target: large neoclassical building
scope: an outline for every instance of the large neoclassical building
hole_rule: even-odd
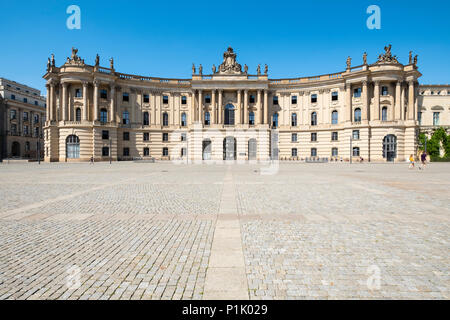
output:
[[[205,74],[202,66],[192,66],[192,79],[168,79],[118,73],[111,58],[109,68],[101,67],[97,55],[94,65],[88,65],[78,55],[77,49],[72,49],[72,54],[62,66],[56,68],[54,57],[49,58],[46,75],[48,92],[45,131],[45,160],[50,161],[86,161],[92,157],[96,160],[128,160],[138,158],[205,160],[251,160],[286,159],[299,160],[312,157],[348,160],[352,157],[373,161],[401,161],[417,151],[417,139],[421,112],[419,105],[420,89],[418,80],[421,75],[417,66],[417,58],[410,55],[408,64],[401,64],[388,46],[373,64],[369,64],[365,53],[361,65],[353,66],[349,57],[346,70],[337,73],[308,77],[281,79],[269,79],[268,66],[258,66],[256,74],[250,74],[247,65],[240,65],[232,48],[224,52],[222,63],[209,74]]]

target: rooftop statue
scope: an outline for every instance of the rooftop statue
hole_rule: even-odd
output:
[[[363,64],[366,65],[367,65],[367,54],[368,53],[364,52],[363,57]]]
[[[242,69],[241,65],[236,62],[236,54],[231,47],[228,47],[227,51],[223,53],[223,61],[221,65],[219,67],[219,72],[222,73],[242,73]]]
[[[267,75],[268,73],[268,66],[269,65],[265,64],[264,74]]]
[[[196,72],[196,68],[194,62],[192,65],[192,74],[195,74]]]
[[[351,62],[352,60],[350,56],[349,55],[346,61],[347,69],[350,69],[351,67]]]
[[[394,55],[392,55],[391,50],[392,45],[390,43],[389,46],[388,46],[384,48],[385,52],[386,53],[382,54],[379,55],[377,63],[390,63],[397,64],[399,63],[396,56]]]
[[[98,67],[99,65],[100,59],[98,53],[96,56],[95,62],[95,66]]]
[[[72,53],[70,59],[68,56],[67,61],[68,64],[84,65],[84,59],[82,59],[77,55],[78,51],[79,50],[73,47],[72,48]]]

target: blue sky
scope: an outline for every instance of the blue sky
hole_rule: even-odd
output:
[[[386,44],[392,43],[392,52],[398,56],[401,62],[407,63],[409,50],[419,55],[419,70],[423,73],[420,83],[450,83],[450,1],[400,1],[351,0],[343,1],[236,1],[232,0],[216,1],[114,1],[75,1],[54,0],[40,1],[1,1],[0,22],[3,38],[0,54],[0,76],[24,83],[45,91],[45,82],[42,78],[49,55],[54,52],[57,65],[62,65],[74,45],[79,49],[79,56],[85,59],[87,63],[93,64],[97,52],[101,58],[101,65],[108,66],[110,57],[114,57],[116,70],[120,72],[149,76],[183,78],[190,78],[192,63],[203,65],[205,73],[210,71],[212,64],[221,64],[222,54],[228,46],[232,46],[238,54],[238,63],[249,65],[249,71],[254,73],[258,63],[269,65],[269,78],[311,76],[344,71],[347,56],[352,56],[354,65],[361,64],[363,51],[367,51],[369,63],[374,62]],[[67,7],[74,4],[81,8],[81,30],[70,30],[66,28]],[[381,30],[369,30],[366,25],[368,5],[377,4],[381,9]]]

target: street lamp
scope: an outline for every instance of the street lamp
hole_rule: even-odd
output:
[[[110,137],[109,142],[109,162],[111,165],[112,161],[112,140]]]

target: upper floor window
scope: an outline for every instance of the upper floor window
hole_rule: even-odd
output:
[[[273,105],[278,105],[278,96],[273,96]]]
[[[16,110],[11,110],[10,113],[10,118],[11,120],[16,119],[16,113],[17,115]]]
[[[28,121],[28,112],[23,112],[23,119],[24,121]]]
[[[109,138],[109,131],[107,130],[102,130],[102,139],[104,140],[108,140]]]
[[[250,95],[249,98],[249,103],[255,103],[255,96],[254,95]]]
[[[35,124],[39,123],[39,115],[38,114],[34,114],[34,122]]]
[[[123,132],[123,140],[125,141],[129,141],[130,139],[130,133],[128,132]]]
[[[144,94],[143,98],[143,102],[145,103],[149,103],[149,95],[148,94]]]
[[[38,101],[35,100],[34,103],[37,107],[38,105]]]
[[[291,116],[291,126],[297,126],[297,114],[295,113],[294,112]]]
[[[420,126],[422,123],[422,112],[418,112],[418,122]]]
[[[292,133],[291,138],[291,142],[297,142],[297,133]]]
[[[206,104],[211,103],[211,96],[209,95],[205,95],[205,102]]]
[[[252,110],[249,114],[249,125],[254,125],[255,123],[255,116],[253,111]]]
[[[353,130],[352,135],[353,140],[359,140],[360,138],[360,131],[358,130]]]
[[[317,140],[317,133],[311,133],[311,142],[316,142]]]
[[[16,98],[14,94],[11,95],[11,100],[15,100]]]
[[[144,112],[143,115],[143,125],[149,125],[149,114],[148,112]]]
[[[336,91],[332,92],[331,97],[332,97],[332,101],[338,101],[338,93],[339,92]]]
[[[182,113],[181,118],[181,126],[183,126],[183,127],[187,125],[187,120],[186,113]]]
[[[105,89],[101,89],[100,92],[100,98],[103,99],[107,99],[107,90]]]
[[[357,87],[359,88],[355,88],[354,91],[354,97],[357,98],[361,97],[361,87]]]
[[[354,111],[354,122],[361,122],[361,110],[360,108],[356,108]]]
[[[82,92],[80,88],[76,88],[78,89],[75,89],[75,98],[81,98],[82,96]]]
[[[168,114],[169,113],[165,112],[163,114],[163,126],[168,126],[169,124]]]
[[[311,124],[312,126],[316,126],[317,124],[317,114],[316,112],[312,112],[311,117]]]
[[[338,111],[334,110],[332,113],[332,124],[338,124]]]
[[[143,141],[149,141],[149,132],[144,132],[143,135]]]
[[[278,113],[274,113],[272,117],[272,126],[273,128],[277,128],[278,126]]]
[[[434,126],[438,126],[440,122],[439,119],[440,113],[438,112],[433,112],[433,124]]]
[[[166,96],[163,96],[163,104],[168,104],[168,99],[169,101],[168,96],[164,95]]]
[[[186,105],[187,103],[187,97],[186,96],[182,96],[181,99],[181,103],[182,105]]]
[[[23,102],[26,103],[28,103],[28,99],[27,98],[23,98]]]
[[[129,93],[124,92],[123,95],[123,102],[128,102],[129,100]]]
[[[386,86],[382,86],[382,91],[381,89],[382,95],[383,96],[387,96],[389,93],[388,87]]]
[[[383,121],[387,121],[387,113],[388,109],[387,107],[383,107],[382,110],[382,116],[381,120]]]
[[[76,110],[76,121],[81,121],[81,110],[82,109],[78,108]]]
[[[292,96],[291,99],[291,103],[293,104],[297,104],[297,96]]]
[[[183,141],[183,142],[187,140],[187,138],[186,133],[181,133],[181,141]]]
[[[205,116],[204,114],[205,118],[204,123],[206,125],[210,125],[210,114],[209,112],[205,112]]]
[[[317,94],[312,94],[311,97],[311,103],[316,103],[317,101]]]
[[[338,132],[332,132],[332,135],[331,140],[334,141],[338,141]]]
[[[128,111],[124,111],[122,116],[123,124],[128,124],[130,123],[129,118],[129,113]]]
[[[107,109],[103,108],[100,111],[100,122],[104,124],[105,123],[107,122]],[[125,122],[124,123],[125,125]]]
[[[34,137],[39,137],[39,127],[35,127],[34,130]]]

